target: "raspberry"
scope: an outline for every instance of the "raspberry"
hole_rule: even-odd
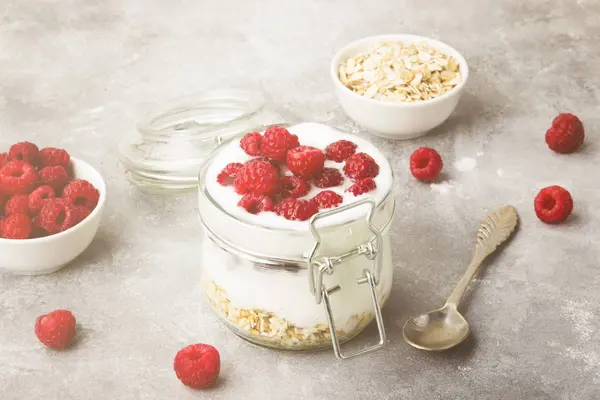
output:
[[[234,185],[235,191],[239,194],[251,193],[269,195],[274,193],[277,191],[279,179],[279,170],[269,162],[265,161],[255,161],[245,164],[238,172],[234,180]]]
[[[38,181],[38,175],[33,166],[22,161],[8,161],[0,170],[0,190],[10,195],[21,194],[27,194],[34,189]]]
[[[10,147],[9,152],[9,159],[16,161],[22,161],[32,165],[38,165],[39,161],[40,153],[38,148],[35,144],[28,142],[21,142],[15,144]]]
[[[261,156],[262,154],[260,147],[262,139],[262,135],[257,132],[253,132],[245,134],[240,142],[240,146],[244,151],[247,154],[251,156]]]
[[[181,349],[176,355],[174,361],[174,369],[177,377],[186,386],[196,389],[204,389],[212,387],[215,383],[218,377],[220,370],[220,356],[218,351],[212,346],[204,344],[194,344]]]
[[[443,167],[443,162],[441,157],[436,150],[426,147],[421,147],[413,152],[410,157],[410,170],[412,174],[416,179],[427,182],[433,181],[437,179]]]
[[[26,239],[30,236],[32,229],[32,223],[30,219],[27,215],[23,214],[14,214],[5,218],[2,223],[2,229],[1,233],[3,238],[10,239]]]
[[[577,150],[584,142],[584,128],[580,119],[575,115],[568,113],[561,113],[553,120],[552,125],[547,131],[545,137],[546,142],[550,149],[559,153],[571,153]]]
[[[326,188],[338,186],[343,183],[344,179],[340,172],[335,168],[324,168],[321,172],[314,177],[314,183],[316,187],[322,188]]]
[[[349,157],[355,154],[357,146],[356,144],[350,141],[345,140],[342,140],[332,143],[326,147],[325,151],[327,159],[332,160],[338,162],[343,162]]]
[[[39,217],[37,215],[33,217],[31,221],[32,225],[32,229],[30,234],[30,238],[39,238],[44,237],[48,235],[48,232],[43,229],[40,224]]]
[[[39,213],[39,225],[50,234],[55,234],[65,230],[75,225],[76,226],[78,214],[74,212],[74,207],[68,202],[61,199],[50,199],[45,202]]]
[[[4,152],[5,153],[0,153],[0,168],[9,161],[9,157],[8,153]]]
[[[241,163],[228,163],[224,168],[217,176],[217,182],[224,186],[231,185],[237,173],[243,166]]]
[[[28,199],[28,195],[16,195],[9,198],[4,207],[4,212],[5,216],[8,216],[16,214],[22,214],[29,215]]]
[[[40,164],[42,167],[51,166],[61,166],[68,170],[70,163],[70,156],[65,150],[61,149],[47,147],[40,150],[39,157],[40,155]]]
[[[275,161],[270,159],[269,158],[264,156],[260,156],[260,157],[253,158],[247,161],[244,165],[259,161],[265,161],[270,163],[279,171],[280,171],[280,167],[278,163],[278,162]]]
[[[309,190],[309,184],[304,180],[300,178],[292,176],[285,176],[280,179],[279,186],[279,194],[284,198],[292,197],[296,198],[301,197],[307,194]]]
[[[564,222],[570,215],[573,209],[573,200],[569,192],[565,189],[559,186],[551,186],[542,189],[535,198],[534,205],[535,213],[540,220],[546,223],[554,224]]]
[[[0,210],[3,210],[6,202],[9,198],[9,197],[10,196],[6,195],[0,191]]]
[[[38,172],[40,179],[43,184],[51,186],[54,190],[59,191],[69,182],[69,177],[67,172],[64,167],[60,166],[49,166],[43,168]]]
[[[321,172],[324,167],[325,157],[321,150],[308,146],[299,146],[288,151],[286,159],[287,165],[290,170],[295,175],[307,179]]]
[[[281,162],[285,161],[287,152],[288,150],[299,146],[298,136],[290,134],[288,130],[282,127],[276,126],[272,126],[266,130],[262,138],[260,148],[264,156],[276,161]]]
[[[41,186],[34,190],[28,197],[28,205],[29,211],[33,214],[37,214],[41,209],[44,203],[49,199],[54,199],[56,196],[54,191],[52,187],[45,185],[46,186]]]
[[[62,197],[65,199],[71,204],[75,206],[85,206],[91,210],[95,208],[99,200],[99,192],[91,183],[85,180],[75,179],[67,184],[63,190]]]
[[[74,206],[70,212],[72,213],[73,217],[69,219],[73,224],[72,226],[74,226],[81,222],[90,215],[91,211],[90,209],[84,206]],[[71,226],[65,225],[67,229],[71,227]]]
[[[336,207],[343,202],[343,197],[337,193],[330,190],[326,190],[317,194],[312,200],[312,201],[316,203],[319,209],[324,209],[329,208]]]
[[[375,160],[372,157],[365,153],[356,153],[348,158],[344,166],[344,172],[350,179],[355,180],[377,176],[379,172],[379,167]]]
[[[278,203],[275,208],[275,212],[286,219],[291,220],[298,220],[303,221],[308,219],[318,212],[318,206],[316,202],[291,198],[287,198]]]
[[[351,192],[354,196],[358,196],[376,189],[376,182],[371,178],[365,178],[357,181],[345,191]]]
[[[52,349],[64,349],[70,346],[76,334],[76,320],[73,314],[67,310],[56,310],[47,314],[39,316],[36,320],[35,325],[35,333],[41,343]]]
[[[238,203],[238,206],[242,207],[247,211],[252,214],[258,214],[264,211],[274,211],[274,205],[273,200],[269,197],[265,195],[257,195],[253,193],[248,193],[243,196]]]

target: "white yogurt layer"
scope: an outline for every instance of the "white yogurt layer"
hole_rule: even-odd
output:
[[[349,140],[357,145],[356,153],[363,152],[368,154],[379,164],[379,174],[374,178],[377,187],[374,191],[358,196],[346,191],[353,183],[343,172],[344,163],[337,163],[326,159],[325,167],[335,168],[339,170],[345,178],[342,185],[331,188],[323,189],[312,186],[310,192],[301,199],[310,199],[322,190],[331,190],[343,196],[343,205],[358,201],[366,197],[372,197],[379,205],[390,191],[392,183],[392,171],[389,163],[386,158],[377,148],[367,141],[354,135],[347,134],[322,124],[314,123],[303,123],[286,128],[293,134],[297,135],[301,145],[316,147],[324,151],[327,145],[340,140]],[[222,186],[217,181],[217,176],[227,164],[234,162],[243,163],[253,158],[245,153],[241,148],[237,139],[225,144],[216,155],[209,166],[206,175],[206,188],[211,197],[229,214],[240,220],[264,227],[291,230],[308,230],[308,221],[291,221],[279,216],[272,212],[265,212],[255,215],[251,214],[237,205],[241,196],[235,192],[233,186]],[[321,226],[341,223],[359,218],[366,213],[366,207],[360,207],[329,217]]]
[[[202,245],[203,275],[225,290],[232,307],[270,312],[296,326],[303,328],[313,328],[318,324],[328,325],[323,303],[317,305],[309,288],[308,271],[303,269],[292,272],[281,270],[267,270],[256,267],[252,262],[223,251],[206,237]],[[373,269],[374,262],[362,256],[345,262],[331,275],[324,275],[324,284],[328,289],[338,284],[342,289],[330,297],[333,316],[338,329],[343,329],[347,333],[353,330],[352,317],[367,312],[374,313],[368,284],[357,285],[357,278],[362,277],[364,269]],[[391,289],[393,272],[390,241],[388,232],[384,232],[382,248],[383,266],[377,291],[378,298],[381,302],[388,297]],[[357,245],[361,243],[352,242],[352,237],[345,236],[339,239]]]

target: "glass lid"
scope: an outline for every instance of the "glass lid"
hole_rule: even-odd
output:
[[[161,192],[193,190],[197,188],[198,173],[202,164],[217,146],[232,136],[251,131],[262,130],[271,125],[289,123],[280,115],[267,107],[265,99],[261,93],[243,89],[215,89],[189,96],[178,98],[150,113],[138,124],[137,131],[126,137],[119,145],[119,158],[126,171],[127,178],[142,189]]]

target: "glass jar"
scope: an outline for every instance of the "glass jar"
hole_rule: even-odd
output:
[[[284,125],[290,122],[290,117],[285,118],[278,112],[271,109],[261,93],[243,89],[215,89],[192,95],[181,97],[161,105],[158,110],[150,112],[137,126],[137,131],[125,137],[118,147],[119,158],[126,171],[126,175],[130,182],[145,190],[162,192],[195,190],[197,186],[198,171],[205,160],[221,142],[233,136],[253,130],[260,130],[274,124]]]
[[[368,197],[315,215],[307,222],[304,230],[279,229],[245,221],[231,214],[212,197],[206,185],[207,171],[219,148],[204,165],[198,177],[198,207],[205,234],[201,249],[202,279],[205,296],[218,316],[234,333],[250,342],[270,348],[288,350],[315,350],[333,347],[335,354],[340,358],[349,358],[384,346],[386,341],[381,312],[391,290],[393,269],[389,231],[395,210],[392,186],[379,203]],[[351,339],[363,330],[374,318],[377,322],[380,338],[376,345],[348,354],[341,354],[340,344]]]

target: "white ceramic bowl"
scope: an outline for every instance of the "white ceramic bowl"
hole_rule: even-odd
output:
[[[445,121],[455,109],[467,81],[469,73],[468,66],[463,56],[453,48],[441,42],[428,38],[419,36],[402,34],[389,34],[369,37],[352,42],[337,53],[331,62],[330,73],[336,92],[342,107],[348,116],[360,125],[366,128],[375,135],[391,139],[409,139],[422,136]],[[395,103],[364,97],[347,88],[340,80],[338,74],[339,66],[350,57],[369,50],[384,42],[401,42],[405,43],[422,42],[455,58],[458,63],[463,80],[450,91],[434,99],[408,103]]]
[[[81,254],[91,243],[97,232],[106,200],[106,188],[104,180],[98,171],[83,161],[71,157],[74,176],[79,179],[84,179],[90,182],[98,189],[100,195],[98,205],[87,218],[72,228],[54,235],[40,238],[20,240],[4,239],[0,237],[0,270],[22,275],[34,275],[45,274],[57,271]]]

